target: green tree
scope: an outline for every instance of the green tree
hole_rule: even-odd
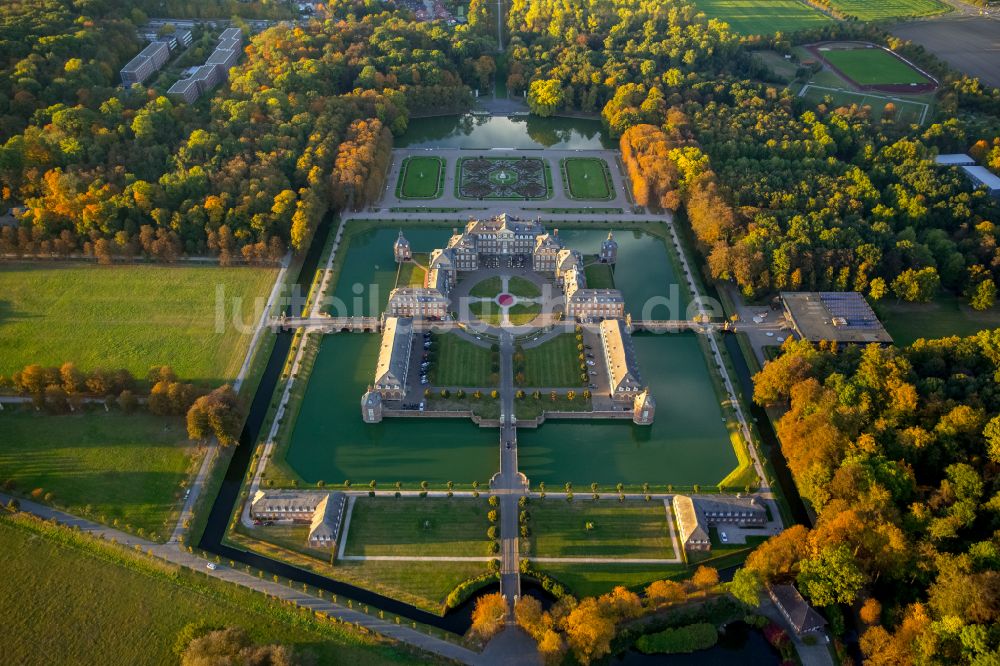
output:
[[[564,93],[561,83],[558,79],[539,79],[531,82],[527,99],[530,111],[536,115],[543,117],[547,117],[552,115],[564,105]]]
[[[818,606],[826,606],[838,603],[852,604],[859,592],[866,582],[866,577],[861,569],[855,556],[846,544],[824,547],[816,556],[802,562],[797,580],[804,593]]]

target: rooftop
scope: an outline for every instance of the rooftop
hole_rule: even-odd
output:
[[[892,339],[862,295],[856,292],[782,292],[781,297],[796,329],[802,337],[812,342],[831,341],[850,343],[891,343]]]
[[[940,154],[935,159],[935,164],[953,166],[974,165],[976,163],[973,158],[966,154]]]
[[[973,166],[962,166],[963,171],[974,178],[980,184],[992,191],[1000,190],[1000,177],[993,173],[989,170],[982,166],[975,165]]]

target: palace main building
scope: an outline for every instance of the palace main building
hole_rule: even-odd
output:
[[[424,287],[400,287],[391,291],[386,311],[387,316],[437,320],[447,318],[450,306],[449,293],[458,280],[458,273],[475,271],[482,268],[525,267],[540,273],[551,273],[562,291],[564,298],[563,310],[566,317],[584,321],[624,317],[624,299],[618,289],[592,289],[587,287],[582,255],[578,251],[566,248],[558,236],[558,229],[549,234],[538,221],[517,219],[504,214],[484,220],[470,220],[463,232],[453,234],[445,248],[435,249],[431,254]],[[617,244],[611,233],[603,243],[597,260],[612,265],[617,261]],[[412,261],[412,249],[401,231],[394,247],[396,262]]]

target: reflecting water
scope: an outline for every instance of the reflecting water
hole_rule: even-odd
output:
[[[478,149],[501,148],[535,149],[545,148],[568,149],[599,149],[616,147],[616,142],[605,137],[601,122],[594,119],[564,118],[541,118],[533,116],[521,116],[509,117],[466,114],[461,116],[446,116],[412,119],[405,134],[395,140],[395,147],[426,148],[455,148]]]

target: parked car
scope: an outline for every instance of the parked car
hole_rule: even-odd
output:
[[[597,372],[592,370],[589,372],[590,376],[596,376],[597,374]]]
[[[726,532],[724,531],[720,531],[719,533],[720,541],[723,543],[728,543],[728,536]]]
[[[218,565],[212,562],[208,562],[205,567],[210,570],[214,571],[218,569]]]

